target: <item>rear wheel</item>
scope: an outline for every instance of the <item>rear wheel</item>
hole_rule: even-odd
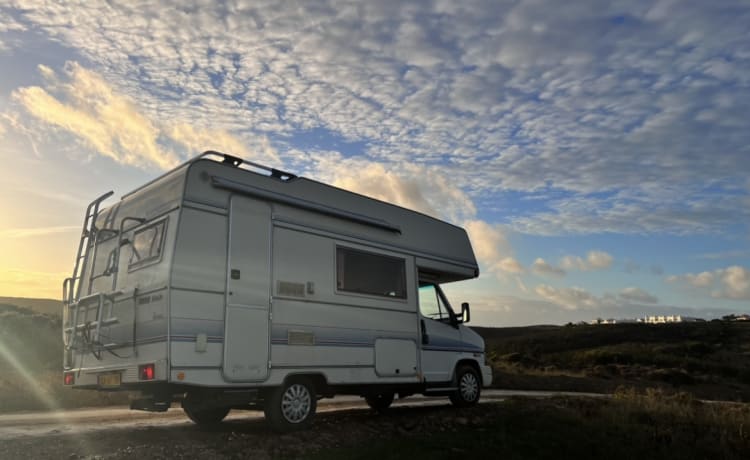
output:
[[[392,403],[394,399],[394,392],[387,392],[385,393],[380,393],[366,396],[365,400],[369,406],[373,409],[377,411],[384,411],[389,408]]]
[[[481,381],[477,371],[471,366],[465,365],[458,368],[456,372],[456,378],[457,388],[455,392],[450,395],[450,399],[453,405],[457,407],[466,407],[475,405],[479,401],[481,390]]]
[[[203,407],[196,401],[192,401],[189,396],[182,402],[182,407],[187,416],[196,424],[205,426],[218,424],[223,420],[230,411],[230,407]]]
[[[272,391],[264,406],[265,415],[274,430],[283,432],[294,431],[304,428],[310,424],[315,414],[317,403],[314,386],[308,379],[295,379]]]

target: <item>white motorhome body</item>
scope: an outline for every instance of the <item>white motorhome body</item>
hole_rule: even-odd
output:
[[[89,205],[73,274],[64,284],[65,384],[78,388],[141,391],[143,398],[133,401],[133,409],[164,410],[174,399],[182,399],[187,414],[197,422],[219,421],[230,408],[264,407],[275,427],[286,428],[305,425],[314,412],[316,397],[345,393],[363,395],[373,407],[386,407],[397,393],[400,397],[415,393],[450,395],[455,404],[472,404],[479,398],[479,386],[491,384],[491,371],[485,364],[483,339],[462,324],[469,319],[468,303],[455,314],[440,289],[440,284],[477,277],[478,267],[465,230],[417,212],[215,152],[207,152],[123,197],[119,202],[100,211],[101,203],[111,192]]]

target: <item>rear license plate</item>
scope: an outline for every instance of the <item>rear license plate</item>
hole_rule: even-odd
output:
[[[98,385],[102,387],[119,387],[121,383],[121,373],[108,373],[106,374],[102,374],[98,375]]]

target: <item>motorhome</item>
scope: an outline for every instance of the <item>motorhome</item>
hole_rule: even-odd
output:
[[[219,423],[231,409],[261,409],[276,430],[294,430],[311,422],[318,400],[339,394],[360,395],[373,408],[384,411],[394,399],[416,394],[447,396],[457,407],[475,404],[492,378],[481,337],[465,325],[471,316],[468,302],[454,309],[440,285],[478,277],[479,269],[468,237],[464,229],[420,213],[218,152],[208,151],[122,197],[120,201],[104,207],[112,191],[94,200],[87,209],[72,275],[63,284],[64,384],[73,388],[133,392],[132,409],[163,411],[179,400],[188,417],[198,424]]]

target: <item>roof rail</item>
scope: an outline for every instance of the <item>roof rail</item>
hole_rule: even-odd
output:
[[[299,177],[291,173],[266,166],[227,154],[211,150],[207,150],[170,170],[122,196],[121,200],[128,197],[158,181],[162,178],[170,174],[174,171],[206,157],[217,156],[222,158],[221,164],[226,164],[239,169],[241,165],[248,165],[257,169],[269,172],[271,177],[284,181],[288,181]],[[241,169],[252,170],[246,167]]]
[[[222,164],[226,164],[239,169],[242,165],[245,165],[265,171],[269,172],[271,177],[285,181],[297,178],[297,175],[291,173],[250,161],[242,159],[238,157],[220,152],[209,150],[190,161],[192,162],[210,156],[218,156],[222,157]],[[249,168],[241,168],[245,170]]]

